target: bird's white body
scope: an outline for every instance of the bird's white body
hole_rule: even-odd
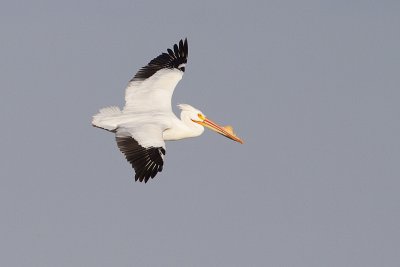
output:
[[[92,125],[115,133],[118,146],[135,169],[135,179],[146,182],[162,170],[165,152],[165,141],[194,137],[201,135],[204,130],[204,125],[232,139],[236,138],[211,121],[206,119],[202,112],[189,105],[183,104],[177,106],[182,110],[180,119],[176,117],[172,110],[171,101],[174,90],[177,84],[182,78],[186,65],[188,53],[187,41],[180,40],[179,45],[174,45],[174,51],[168,48],[168,53],[164,53],[155,58],[146,66],[139,70],[127,86],[125,96],[125,105],[122,110],[115,106],[103,108],[97,114],[93,116]]]
[[[156,110],[149,110],[148,112],[120,110],[118,106],[111,106],[100,110],[100,112],[94,116],[92,123],[95,126],[112,132],[116,131],[119,127],[129,128],[133,132],[139,133],[143,131],[145,134],[143,136],[139,135],[137,137],[138,141],[145,147],[154,146],[153,140],[149,140],[148,135],[150,130],[158,132],[162,131],[162,139],[165,141],[171,141],[200,136],[204,131],[204,127],[190,121],[190,118],[183,113],[180,120],[171,110],[167,112],[163,112]],[[147,127],[145,132],[142,127]],[[186,107],[190,107],[189,105],[185,105]],[[163,146],[165,144],[158,143]]]

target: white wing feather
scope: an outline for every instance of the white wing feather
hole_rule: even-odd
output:
[[[135,113],[147,113],[151,111],[168,112],[172,112],[171,101],[174,90],[177,84],[182,78],[183,72],[177,69],[162,69],[146,80],[132,81],[129,83],[126,89],[125,98],[126,103],[124,109],[124,113],[134,112]]]
[[[133,137],[141,146],[145,148],[154,147],[161,147],[165,148],[165,144],[162,133],[165,126],[159,124],[149,123],[139,123],[136,122],[132,123],[128,123],[121,125],[118,127],[116,135],[120,137],[124,137],[129,136]]]

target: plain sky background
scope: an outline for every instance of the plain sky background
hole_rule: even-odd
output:
[[[1,146],[0,173],[0,266],[396,266],[400,265],[400,1],[244,1],[237,3],[226,1],[4,1],[0,3]],[[167,143],[165,170],[147,184],[134,183],[133,171],[117,148],[113,134],[91,127],[91,116],[106,105],[124,105],[124,87],[140,67],[184,37],[189,40],[189,63],[183,79],[176,88],[172,104],[191,103],[216,122],[232,125],[245,142],[243,146],[209,131],[199,138]]]

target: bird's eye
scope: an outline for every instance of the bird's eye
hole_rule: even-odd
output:
[[[180,70],[183,72],[185,72],[185,67],[181,67]]]
[[[199,119],[203,120],[206,118],[200,113],[198,113],[198,117]]]

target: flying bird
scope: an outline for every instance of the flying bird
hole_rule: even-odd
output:
[[[162,171],[166,152],[165,141],[178,140],[201,135],[206,127],[224,136],[240,143],[244,142],[233,133],[232,127],[228,126],[222,127],[208,118],[199,110],[187,104],[177,105],[181,110],[180,119],[173,113],[171,105],[172,95],[177,84],[182,78],[186,67],[188,55],[188,46],[187,39],[181,40],[165,53],[163,53],[149,62],[146,66],[142,67],[129,82],[125,94],[125,107],[121,110],[116,106],[101,108],[97,114],[93,116],[92,125],[99,128],[115,133],[117,145],[135,171],[135,181],[146,182],[151,178],[155,177],[157,173]]]

